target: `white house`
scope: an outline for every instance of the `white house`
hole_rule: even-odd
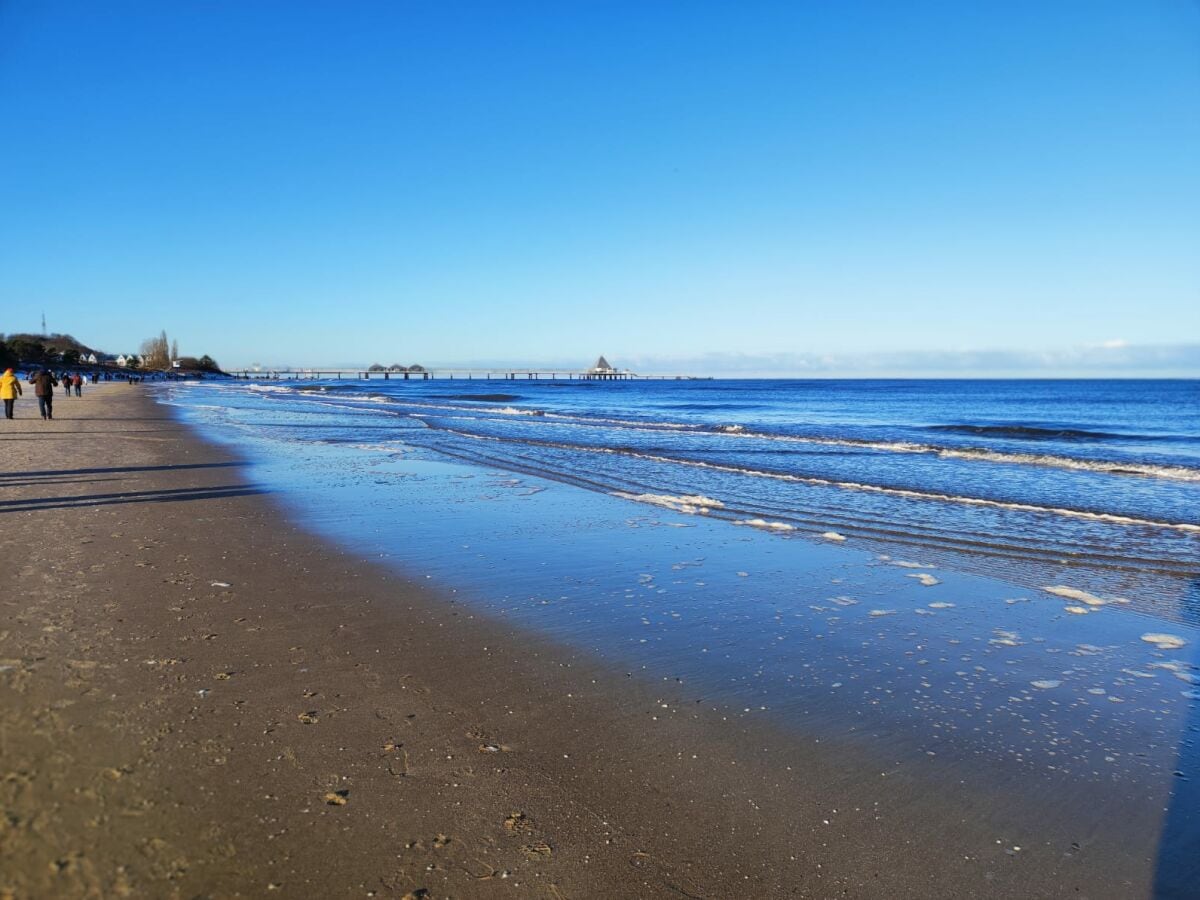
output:
[[[97,355],[93,352],[82,358],[81,361],[93,365],[98,363]]]
[[[115,362],[117,366],[122,367],[127,367],[129,363],[130,358],[123,354],[121,354],[116,358]]]

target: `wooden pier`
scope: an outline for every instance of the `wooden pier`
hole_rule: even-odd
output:
[[[325,379],[382,380],[423,380],[446,379],[500,381],[539,380],[562,381],[584,381],[713,380],[709,377],[685,375],[648,375],[625,371],[582,371],[521,369],[517,370],[459,369],[424,369],[419,371],[320,368],[234,369],[229,374],[237,378],[253,380],[321,380]]]

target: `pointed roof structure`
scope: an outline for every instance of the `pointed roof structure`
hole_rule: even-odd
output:
[[[615,371],[613,368],[608,362],[603,355],[600,355],[591,370],[594,373],[607,373]]]

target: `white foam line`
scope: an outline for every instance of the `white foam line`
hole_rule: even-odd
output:
[[[1119,475],[1134,475],[1186,481],[1200,481],[1200,469],[1178,466],[1081,459],[1044,454],[1010,453],[982,448],[951,448],[901,441],[889,442],[770,434],[746,430],[743,425],[710,426],[706,424],[628,420],[602,417],[590,417],[532,409],[481,407],[421,402],[402,397],[356,398],[370,402],[391,402],[416,409],[474,413],[473,418],[485,418],[489,414],[534,416],[566,425],[611,425],[636,429],[677,431],[714,436],[866,449],[1012,464],[1033,465]],[[251,391],[278,391],[306,395],[314,392],[289,387],[269,385],[248,385]]]
[[[757,477],[896,496],[1041,513],[1047,513],[1123,525],[1148,526],[1200,533],[1200,524],[1162,522],[1108,513],[1098,513],[1020,503],[951,495],[812,477],[767,472],[706,462],[663,457],[650,454],[633,453],[632,456],[658,462],[677,464]],[[607,448],[598,448],[603,452],[618,452]]]
[[[827,446],[848,447],[902,453],[935,455],[939,457],[1070,469],[1110,474],[1127,474],[1187,481],[1200,481],[1200,470],[1183,466],[1157,465],[1132,462],[1128,463],[1109,460],[1090,460],[1044,454],[1013,453],[980,448],[952,448],[900,441],[889,442],[770,434],[720,427],[713,434],[725,436]]]
[[[707,514],[708,510],[714,508],[719,509],[724,507],[723,502],[710,498],[697,495],[688,495],[680,496],[657,494],[635,494],[627,492],[615,491],[612,495],[624,499],[663,507],[687,514]]]
[[[562,420],[561,424],[598,423],[651,430],[677,430],[717,437],[731,437],[824,446],[845,447],[990,462],[1005,464],[1032,465],[1114,475],[1133,475],[1185,481],[1200,481],[1200,470],[1183,466],[1158,465],[1107,460],[1090,460],[1044,454],[1009,453],[981,448],[949,448],[909,442],[878,442],[861,440],[778,435],[743,430],[743,426],[718,426],[714,431],[702,425],[656,422],[643,422],[598,418],[594,419],[547,412],[546,418]]]
[[[787,531],[791,531],[796,530],[795,526],[784,522],[763,520],[762,518],[733,521],[733,525],[746,526],[770,530]]]
[[[596,453],[621,454],[656,462],[701,468],[756,477],[917,499],[938,501],[1039,513],[1045,513],[1114,524],[1163,528],[1188,532],[1200,533],[1200,524],[1157,521],[1109,513],[1101,513],[961,496],[814,477],[768,472],[706,462],[624,451],[614,448],[573,445],[568,449]],[[451,433],[464,437],[499,442],[505,439],[489,435],[478,435],[455,430]],[[432,407],[424,406],[420,408],[454,409],[454,407]],[[794,438],[806,442],[816,439]]]
[[[655,462],[686,466],[749,476],[924,500],[931,500],[1064,516],[1114,524],[1152,527],[1200,533],[1200,524],[1162,522],[1107,513],[1099,513],[1011,502],[959,496],[812,477],[768,472],[699,461],[626,451],[607,447],[591,447],[584,445],[572,445],[559,448],[575,451],[629,456]],[[472,439],[504,443],[504,438],[487,435],[480,435],[448,429],[453,434]]]
[[[936,455],[940,457],[979,460],[1002,463],[1045,466],[1111,474],[1128,474],[1188,481],[1200,481],[1200,469],[1183,466],[1160,465],[1106,460],[1090,460],[1046,454],[1016,453],[969,447],[956,448],[901,441],[875,441],[771,434],[747,430],[743,425],[712,426],[669,422],[644,422],[629,420],[575,416],[567,414],[547,413],[547,417],[581,423],[598,423],[658,430],[677,430],[710,435],[817,445],[862,448],[904,453]]]

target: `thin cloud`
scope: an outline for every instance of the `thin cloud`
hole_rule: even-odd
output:
[[[1200,377],[1200,344],[1134,345],[1121,339],[1100,344],[1038,351],[1004,349],[908,351],[855,354],[775,353],[753,354],[717,353],[691,357],[661,357],[649,355],[624,359],[614,355],[614,363],[641,372],[666,372],[721,376],[839,377]]]

